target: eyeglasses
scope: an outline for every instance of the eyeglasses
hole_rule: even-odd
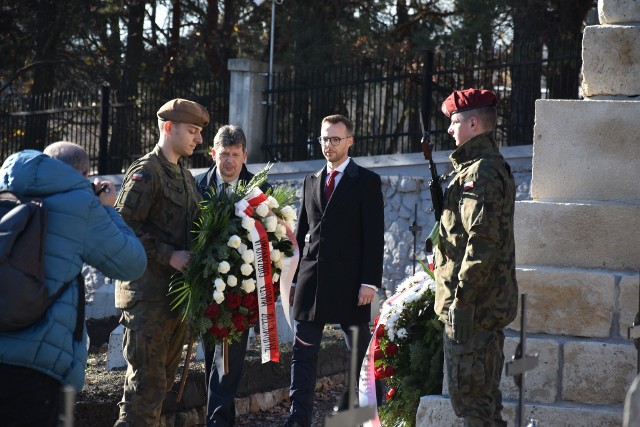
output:
[[[317,138],[317,140],[321,145],[325,145],[330,142],[332,146],[338,146],[342,140],[349,138],[351,138],[351,136],[343,137],[341,138],[336,136],[330,137],[324,137],[322,136]]]

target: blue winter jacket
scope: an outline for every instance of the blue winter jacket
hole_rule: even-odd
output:
[[[145,271],[147,259],[143,247],[136,236],[113,208],[103,206],[94,194],[90,183],[83,175],[68,165],[34,150],[26,150],[8,157],[0,169],[0,190],[8,189],[24,196],[42,198],[48,209],[48,217],[44,264],[46,284],[50,295],[54,293],[66,282],[71,282],[71,286],[59,297],[40,321],[30,327],[10,333],[0,333],[0,363],[31,368],[51,376],[63,384],[68,384],[80,391],[84,383],[87,354],[87,342],[86,327],[81,341],[74,341],[73,334],[76,325],[78,297],[77,277],[84,263],[90,264],[109,277],[125,280],[135,279]]]

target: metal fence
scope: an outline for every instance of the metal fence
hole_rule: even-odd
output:
[[[315,159],[322,157],[320,147],[316,142],[322,118],[331,114],[344,114],[354,122],[356,141],[349,153],[354,156],[421,152],[420,99],[425,61],[424,56],[378,60],[367,60],[345,65],[330,65],[321,69],[285,70],[274,75],[273,89],[265,92],[274,100],[267,117],[267,133],[263,149],[272,161],[285,161]],[[562,69],[579,70],[581,65],[580,52],[557,54],[550,58],[544,54],[535,60],[516,60],[510,49],[499,49],[489,53],[452,51],[435,52],[433,69],[427,71],[426,81],[432,85],[430,132],[436,151],[455,148],[453,140],[446,132],[450,121],[440,113],[440,104],[454,90],[470,87],[477,87],[494,90],[499,97],[497,139],[502,146],[532,144],[535,100],[548,98],[547,78]],[[524,85],[528,96],[513,98],[513,78],[517,73],[520,77],[520,86]],[[571,97],[578,99],[577,87]]]
[[[535,99],[551,97],[548,87],[566,84],[562,98],[578,98],[576,81],[565,83],[565,76],[576,75],[581,65],[580,52],[558,53],[566,50],[556,48],[553,55],[535,55],[528,52],[516,58],[511,49],[499,49],[489,53],[450,50],[435,53],[432,69],[425,70],[425,57],[414,57],[359,61],[351,64],[329,65],[323,68],[286,70],[273,75],[273,88],[264,94],[273,101],[267,110],[266,134],[262,146],[268,161],[292,161],[322,158],[320,147],[316,142],[322,117],[340,112],[354,120],[356,141],[349,154],[356,156],[420,152],[421,132],[419,113],[423,84],[431,84],[430,117],[430,134],[436,150],[454,149],[452,138],[447,135],[448,120],[439,112],[439,105],[452,90],[473,86],[495,90],[499,94],[497,140],[502,145],[532,144]],[[0,162],[16,151],[27,148],[43,149],[47,145],[58,140],[69,140],[81,144],[91,156],[92,171],[103,174],[124,172],[131,162],[152,149],[158,138],[156,112],[161,104],[174,97],[183,97],[202,103],[211,114],[212,122],[203,132],[204,141],[212,141],[216,129],[229,121],[229,81],[210,80],[167,86],[161,82],[142,82],[134,97],[124,97],[104,86],[85,91],[59,92],[43,95],[11,95],[0,98]],[[204,167],[210,164],[209,147],[201,146],[189,160],[189,167]]]
[[[159,134],[156,111],[165,102],[173,98],[182,97],[201,103],[210,113],[213,122],[203,131],[204,141],[211,141],[218,127],[228,122],[229,82],[212,79],[207,81],[191,82],[187,87],[164,85],[160,82],[139,84],[136,96],[123,99],[106,85],[92,90],[68,92],[56,92],[43,95],[9,95],[0,99],[0,161],[4,161],[12,153],[28,148],[42,150],[52,142],[63,140],[72,141],[82,146],[90,155],[92,172],[103,174],[115,174],[124,172],[131,162],[151,150],[157,142]],[[189,167],[204,167],[210,164],[210,147],[201,145],[189,160]]]

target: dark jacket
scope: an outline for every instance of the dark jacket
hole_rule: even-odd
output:
[[[217,168],[215,164],[206,171],[195,176],[195,180],[199,191],[204,199],[208,199],[210,195],[206,192],[213,181],[214,185],[217,182],[216,179]],[[250,172],[249,172],[245,164],[243,164],[238,180],[247,183],[255,176]],[[259,187],[264,193],[272,187],[266,182]]]
[[[361,283],[381,287],[384,243],[384,209],[380,176],[350,161],[328,204],[324,199],[324,184],[326,176],[326,167],[305,177],[296,237],[301,253],[301,259],[298,267],[294,303],[294,316],[295,320],[353,324],[370,321],[370,305],[357,306],[358,294]]]

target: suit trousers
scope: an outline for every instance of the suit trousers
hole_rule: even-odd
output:
[[[312,418],[317,372],[318,355],[325,323],[318,322],[296,321],[296,337],[293,347],[291,366],[291,380],[290,397],[291,403],[290,418],[305,427],[310,427]],[[350,351],[352,346],[349,328],[353,326],[358,326],[357,361],[356,379],[358,377],[371,337],[371,333],[368,321],[358,324],[340,324],[348,351]]]
[[[207,390],[207,406],[206,427],[226,427],[235,425],[235,396],[242,377],[249,333],[247,329],[242,333],[240,340],[229,344],[228,349],[228,373],[224,375],[224,361],[222,344],[216,345],[213,351],[205,347],[205,379]]]

